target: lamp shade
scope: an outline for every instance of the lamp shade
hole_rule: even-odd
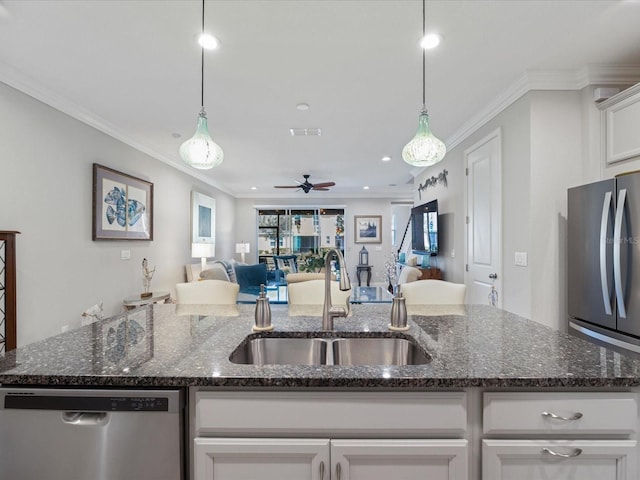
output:
[[[211,243],[192,243],[191,252],[192,258],[206,258],[215,256],[215,244]]]
[[[208,129],[206,113],[203,107],[198,117],[197,128],[195,134],[181,145],[179,152],[181,157],[185,163],[197,169],[210,169],[219,165],[223,162],[224,156],[222,149],[214,142],[209,133]]]
[[[420,167],[425,167],[433,165],[441,161],[446,153],[446,147],[444,143],[432,134],[429,124],[429,117],[426,111],[422,111],[419,117],[419,124],[417,133],[411,141],[403,148],[402,153],[403,160],[410,165]]]
[[[250,253],[250,244],[248,243],[238,243],[235,245],[236,249],[236,253]]]

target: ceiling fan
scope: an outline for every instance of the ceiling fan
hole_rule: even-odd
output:
[[[296,180],[298,183],[298,185],[274,186],[274,188],[294,188],[301,189],[307,194],[311,190],[328,191],[330,187],[335,186],[335,182],[325,182],[313,184],[308,181],[310,174],[304,174],[303,176],[305,180],[304,182],[300,182]]]

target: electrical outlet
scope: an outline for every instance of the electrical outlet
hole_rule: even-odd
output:
[[[451,258],[455,258],[455,250],[451,250],[450,258],[451,256]]]
[[[380,246],[376,246],[375,249],[375,251],[382,251],[382,247]]]
[[[515,265],[518,266],[526,266],[528,265],[527,252],[515,252]]]
[[[131,251],[129,250],[122,250],[121,253],[121,260],[129,260],[131,257]]]

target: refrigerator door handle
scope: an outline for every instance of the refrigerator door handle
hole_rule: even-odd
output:
[[[611,302],[608,285],[607,270],[607,227],[609,215],[609,211],[612,199],[612,192],[608,190],[605,194],[602,211],[600,230],[600,270],[601,288],[605,313],[608,315],[612,315]]]
[[[620,189],[618,197],[618,201],[616,211],[614,227],[613,262],[614,276],[614,280],[618,309],[620,318],[626,318],[626,309],[624,303],[624,298],[622,285],[621,266],[621,256],[620,252],[621,246],[621,241],[622,223],[624,211],[624,206],[626,199],[627,189]]]

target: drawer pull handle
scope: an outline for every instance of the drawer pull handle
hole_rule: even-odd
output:
[[[321,461],[319,466],[320,480],[324,480],[325,468],[324,461]]]
[[[547,412],[545,411],[540,414],[544,417],[547,417],[552,418],[557,420],[568,421],[572,421],[579,420],[584,415],[580,412],[576,412],[572,417],[565,417],[557,415],[551,412]]]
[[[568,454],[564,454],[556,452],[550,449],[551,448],[543,447],[542,452],[553,456],[565,458],[571,458],[579,456],[582,452],[582,449],[578,448],[575,448],[573,452]]]

